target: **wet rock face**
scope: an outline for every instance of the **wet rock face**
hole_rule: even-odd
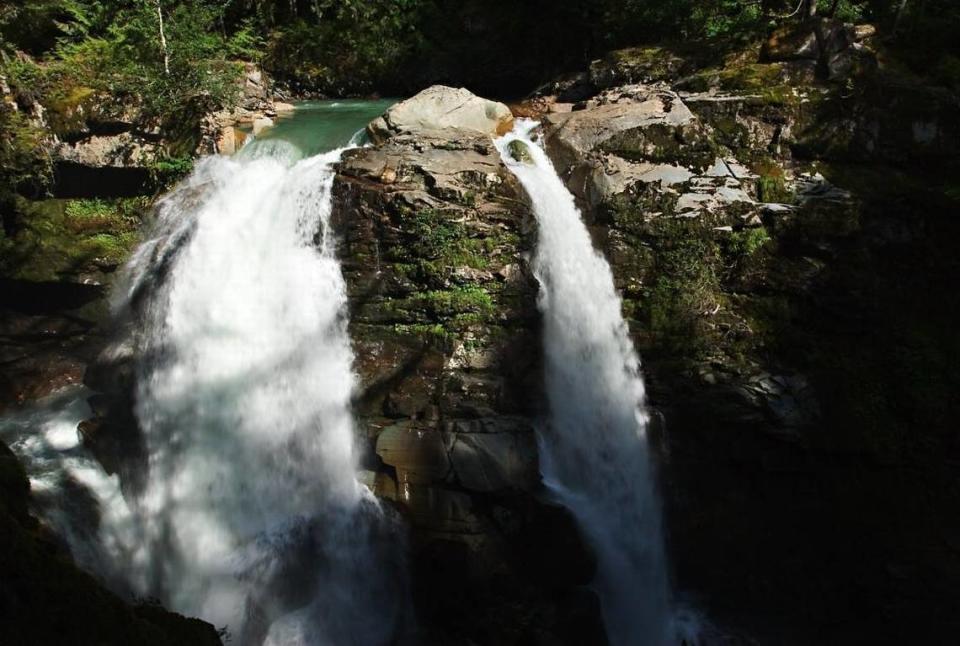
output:
[[[89,285],[0,279],[0,360],[5,368],[0,372],[0,411],[44,396],[58,389],[82,381],[85,364],[96,356],[103,341],[95,325],[106,316],[102,302],[104,291],[99,285]]]
[[[441,638],[478,639],[480,634],[494,635],[490,643],[511,643],[529,633],[556,643],[573,643],[557,627],[570,616],[579,616],[580,634],[598,631],[599,621],[589,595],[580,598],[573,591],[591,578],[592,563],[567,512],[538,501],[540,487],[533,422],[543,409],[540,324],[536,303],[537,287],[527,262],[535,233],[522,190],[502,163],[490,137],[504,120],[481,115],[487,134],[469,127],[436,129],[437,122],[405,120],[382,144],[346,152],[334,184],[334,220],[340,237],[339,254],[349,291],[351,329],[361,385],[354,405],[369,445],[366,480],[380,497],[394,502],[411,523],[416,604],[429,631]],[[545,613],[550,617],[533,626],[529,618]],[[552,530],[544,535],[543,518],[550,517]],[[483,100],[473,97],[466,105],[479,105]],[[543,571],[553,571],[548,582],[542,578]]]

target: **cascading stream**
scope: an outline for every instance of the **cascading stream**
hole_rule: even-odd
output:
[[[532,266],[540,284],[539,307],[544,316],[545,377],[551,417],[539,436],[541,471],[546,485],[575,516],[598,560],[595,582],[609,638],[614,645],[662,645],[673,641],[660,507],[648,453],[644,388],[638,360],[621,313],[621,305],[607,261],[595,250],[573,198],[560,179],[547,156],[530,138],[536,122],[520,119],[512,132],[495,141],[504,162],[528,192],[538,224],[538,243]],[[510,148],[524,146],[530,157],[523,161],[515,159]]]
[[[145,358],[140,370],[136,412],[145,437],[149,458],[149,481],[134,505],[136,540],[128,571],[136,590],[158,596],[173,608],[228,627],[241,644],[385,644],[393,637],[403,610],[402,558],[386,548],[398,540],[374,498],[356,479],[356,454],[350,400],[355,384],[346,317],[346,291],[329,226],[333,168],[343,149],[297,161],[294,147],[276,140],[245,148],[240,159],[209,158],[161,204],[157,236],[142,247],[131,262],[128,295],[149,291],[138,336],[138,354]]]
[[[350,403],[355,385],[352,350],[347,330],[347,294],[330,226],[334,167],[344,148],[303,159],[297,148],[279,138],[253,142],[232,159],[214,156],[201,160],[192,175],[160,201],[153,236],[136,251],[114,293],[116,315],[131,324],[131,336],[111,348],[115,355],[137,357],[136,413],[143,435],[146,470],[133,484],[107,475],[77,441],[76,423],[89,415],[82,390],[63,394],[30,414],[0,423],[5,439],[26,459],[42,514],[69,542],[77,562],[98,574],[118,592],[159,599],[166,607],[226,628],[234,645],[375,646],[395,643],[411,630],[402,526],[357,479],[358,458]]]

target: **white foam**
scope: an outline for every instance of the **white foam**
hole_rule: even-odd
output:
[[[647,417],[638,357],[629,338],[609,264],[595,249],[572,196],[555,171],[548,157],[529,137],[536,123],[520,119],[512,132],[496,141],[502,158],[529,195],[538,224],[538,243],[532,266],[540,284],[539,306],[544,315],[545,377],[550,408],[550,421],[539,434],[540,460],[544,481],[573,513],[597,555],[598,571],[594,584],[600,596],[607,634],[614,645],[668,644],[671,632],[667,578],[660,512],[646,441]],[[517,140],[529,149],[533,164],[514,161],[507,146]]]

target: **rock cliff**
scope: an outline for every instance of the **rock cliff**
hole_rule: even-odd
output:
[[[535,231],[522,191],[500,160],[491,138],[510,116],[507,107],[447,88],[433,88],[396,106],[370,129],[388,136],[381,144],[346,152],[334,186],[337,224],[342,240],[339,251],[350,294],[350,317],[361,387],[355,406],[369,444],[368,479],[376,494],[395,503],[410,521],[415,599],[430,639],[445,644],[480,639],[485,643],[583,643],[603,639],[595,599],[579,587],[590,580],[592,565],[568,513],[542,498],[533,428],[543,407],[537,290],[527,262]]]
[[[933,639],[949,621],[941,581],[957,580],[956,529],[933,521],[957,503],[942,456],[956,456],[957,444],[949,423],[956,408],[941,398],[933,384],[949,377],[942,358],[957,355],[948,331],[956,301],[944,288],[959,274],[948,245],[958,234],[950,169],[955,169],[956,96],[885,65],[870,28],[825,23],[793,27],[759,52],[739,50],[718,61],[679,49],[637,48],[612,53],[527,105],[541,114],[547,151],[582,205],[596,241],[611,263],[644,365],[652,404],[660,411],[661,477],[677,588],[697,596],[712,621],[765,643],[790,635],[793,643],[838,643],[855,639],[909,640],[918,626]]]

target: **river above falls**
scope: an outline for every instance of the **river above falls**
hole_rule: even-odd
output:
[[[394,103],[397,99],[362,100],[354,99],[341,99],[337,100],[314,100],[295,103],[296,111],[279,115],[274,126],[257,135],[256,141],[262,142],[275,141],[283,141],[293,144],[305,158],[346,146],[357,133]]]

